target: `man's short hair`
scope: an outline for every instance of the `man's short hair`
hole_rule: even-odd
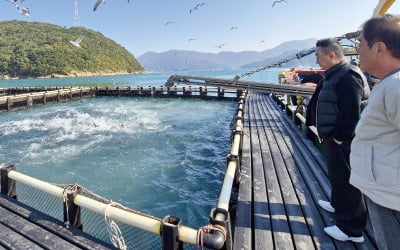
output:
[[[381,16],[375,17],[368,20],[363,26],[362,32],[363,36],[367,43],[369,48],[371,48],[375,42],[383,42],[386,46],[390,52],[393,57],[400,59],[400,18],[390,15],[386,14]]]
[[[332,38],[328,38],[324,39],[321,39],[316,42],[316,47],[320,47],[325,53],[334,52],[340,58],[344,58],[344,54],[343,49],[340,45],[336,39]]]

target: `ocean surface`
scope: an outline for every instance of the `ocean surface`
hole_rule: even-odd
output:
[[[238,75],[247,71],[231,70],[215,70],[211,71],[185,71],[173,72],[151,73],[132,75],[103,76],[97,77],[84,77],[62,78],[29,79],[11,80],[0,80],[0,88],[11,87],[49,86],[104,86],[108,85],[125,86],[160,86],[165,84],[169,76],[173,74],[201,76],[213,77],[229,79],[233,79],[237,75]],[[279,68],[274,69],[270,69],[256,73],[248,77],[243,77],[242,80],[257,81],[271,83],[277,83],[278,79],[278,75],[283,69]]]
[[[42,180],[54,183],[77,183],[100,195],[136,210],[162,218],[167,215],[174,215],[182,219],[184,225],[196,228],[208,224],[210,209],[216,205],[226,165],[226,159],[230,146],[230,124],[237,106],[235,101],[206,101],[197,99],[125,97],[96,97],[41,106],[0,114],[0,162],[15,165],[17,170]],[[53,86],[58,85],[77,86],[113,85],[122,86],[162,86],[171,74],[197,75],[232,79],[240,71],[198,71],[190,72],[146,73],[148,74],[96,77],[50,79],[0,80],[0,87],[23,86]],[[276,82],[278,73],[283,69],[273,69],[242,79],[267,82]]]

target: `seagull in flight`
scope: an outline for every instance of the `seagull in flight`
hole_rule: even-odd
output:
[[[24,7],[23,6],[20,10],[18,7],[18,11],[19,13],[28,17],[30,16],[30,12],[28,8]]]
[[[238,26],[233,26],[233,28],[232,26],[230,30],[232,31],[235,30],[239,28]]]
[[[14,5],[17,9],[19,13],[28,17],[30,16],[30,12],[28,8],[26,7],[22,7],[20,8],[19,4],[18,6],[18,1],[20,1],[20,3],[22,3],[26,0],[6,0],[8,2]]]
[[[169,21],[165,23],[165,27],[166,26],[170,24],[175,24],[175,21]]]
[[[223,47],[224,45],[225,47],[225,43],[222,43],[222,44],[214,46],[215,47],[219,48],[219,49]]]
[[[191,9],[190,9],[189,13],[192,14],[192,12],[193,12],[199,9],[199,7],[203,6],[206,4],[203,2],[201,3],[196,4],[196,6]]]
[[[82,40],[84,37],[84,36],[82,33],[77,39],[76,41],[70,41],[72,40],[68,41],[73,45],[77,47],[80,47],[80,44]]]
[[[105,0],[97,0],[94,6],[93,11],[96,11],[100,4],[105,4]]]
[[[9,3],[16,5],[14,6],[19,6],[17,4],[18,0],[5,0],[9,2],[11,2]],[[21,3],[25,1],[24,0],[20,0]]]
[[[284,2],[287,3],[287,1],[283,0],[275,0],[272,5],[272,7],[274,7],[276,3],[280,3]]]

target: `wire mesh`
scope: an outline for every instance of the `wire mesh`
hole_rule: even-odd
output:
[[[56,197],[39,190],[26,185],[24,184],[18,183],[16,184],[17,200],[31,207],[44,213],[61,221],[63,221],[63,202]]]
[[[129,249],[162,249],[161,237],[159,235],[135,228],[126,224],[120,222],[116,222],[122,233],[125,243]],[[83,231],[103,241],[111,243],[109,233],[108,235],[107,227],[104,216],[95,213],[89,210],[83,208],[81,211],[81,219],[83,226]]]
[[[21,183],[16,184],[17,200],[60,221],[63,221],[63,202],[56,197]],[[127,249],[162,249],[162,239],[160,235],[145,231],[131,226],[121,222],[116,222],[122,233]],[[88,234],[104,242],[111,244],[110,236],[107,230],[107,225],[103,215],[100,215],[85,208],[81,208],[81,222],[83,226],[83,231]],[[194,245],[186,243],[182,245],[184,249],[198,249],[198,247]],[[97,197],[89,197],[95,199]]]

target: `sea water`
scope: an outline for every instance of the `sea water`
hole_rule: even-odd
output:
[[[68,184],[77,183],[100,195],[136,210],[162,218],[167,215],[172,215],[182,218],[183,224],[196,228],[207,224],[210,211],[216,204],[224,175],[226,164],[226,158],[230,148],[230,124],[237,106],[235,101],[209,101],[194,99],[167,98],[119,97],[96,97],[52,104],[0,114],[0,162],[15,165],[18,171],[48,182]],[[0,87],[19,86],[89,85],[114,84],[122,86],[161,86],[173,72],[135,75],[99,77],[0,81]],[[239,72],[235,71],[206,71],[194,73],[211,77],[232,78]],[[274,71],[264,75],[264,82],[270,82],[278,75]],[[181,74],[195,74],[192,72],[177,72]]]
[[[21,87],[44,86],[104,86],[108,85],[123,86],[161,86],[165,84],[169,76],[175,74],[183,75],[202,76],[221,78],[228,79],[232,79],[237,75],[246,72],[246,70],[213,70],[211,71],[190,71],[168,72],[138,74],[92,77],[82,77],[60,78],[55,79],[51,78],[37,79],[2,80],[0,80],[0,88],[11,87]],[[284,69],[278,68],[272,68],[265,71],[261,71],[255,74],[242,78],[243,80],[254,81],[269,83],[278,83],[278,74]]]

